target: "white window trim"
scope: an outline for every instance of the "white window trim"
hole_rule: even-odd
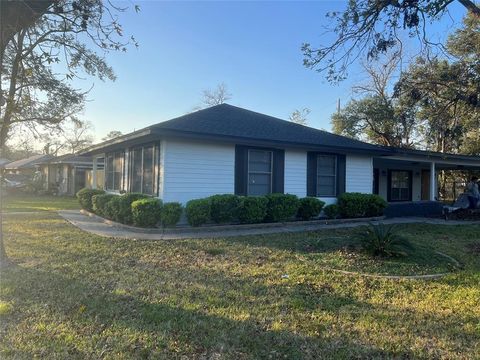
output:
[[[337,195],[337,180],[338,172],[337,168],[338,164],[338,158],[336,155],[322,154],[318,154],[316,160],[316,196],[319,197],[336,197]],[[319,174],[318,167],[318,160],[320,156],[325,157],[333,157],[335,166],[333,175],[323,175]],[[320,195],[318,191],[318,179],[320,176],[323,177],[333,177],[334,181],[333,194],[324,194]]]
[[[247,158],[247,196],[252,196],[254,195],[250,195],[250,174],[266,174],[270,175],[270,187],[268,195],[269,193],[270,195],[273,191],[273,151],[269,150],[260,149],[252,148],[253,149],[248,149]],[[250,152],[253,151],[259,151],[268,152],[270,155],[270,172],[264,172],[256,171],[250,172]]]
[[[141,170],[140,193],[144,194],[143,193],[144,183],[144,171],[145,167],[144,160],[144,156],[145,148],[152,148],[152,164],[151,162],[152,170],[152,194],[148,194],[146,195],[156,196],[155,181],[155,175],[156,153],[156,147],[154,143],[150,144],[144,145],[143,146],[133,147],[130,152],[131,156],[130,177],[129,181],[131,185],[130,187],[130,191],[133,191],[133,176],[135,175],[133,171],[135,163],[134,158],[134,151],[141,151]]]

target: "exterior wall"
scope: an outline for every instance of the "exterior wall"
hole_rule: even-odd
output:
[[[216,194],[230,193],[234,193],[234,176],[235,146],[232,144],[224,144],[174,140],[165,140],[162,147],[163,151],[163,170],[163,181],[160,181],[162,190],[161,196],[164,202],[178,201],[184,204],[189,200],[206,197]]]
[[[373,158],[370,156],[360,156],[346,155],[346,192],[372,193],[373,187]]]

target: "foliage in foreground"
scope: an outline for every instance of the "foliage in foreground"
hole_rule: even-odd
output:
[[[377,225],[371,224],[356,235],[360,242],[363,249],[374,256],[382,256],[386,257],[399,256],[407,256],[413,249],[412,245],[409,240],[400,234],[398,228],[394,225],[387,225],[380,223]]]

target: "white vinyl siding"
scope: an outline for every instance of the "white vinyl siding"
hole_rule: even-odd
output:
[[[346,155],[346,192],[372,193],[373,189],[373,160],[371,156],[366,156]]]
[[[290,194],[294,194],[301,198],[306,196],[307,162],[307,151],[289,150],[285,150],[285,175],[284,192]]]
[[[234,193],[235,144],[224,144],[175,140],[167,140],[164,141],[163,167],[162,196],[164,202],[178,201],[184,204],[189,200],[207,197],[215,194]]]

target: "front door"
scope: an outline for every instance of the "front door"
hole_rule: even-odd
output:
[[[428,170],[422,170],[421,175],[421,200],[430,200],[430,171]]]

